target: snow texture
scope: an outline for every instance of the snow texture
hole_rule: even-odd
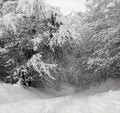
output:
[[[34,89],[23,89],[22,87],[15,85],[17,86],[7,85],[0,85],[0,113],[120,113],[120,91],[119,89],[120,85],[120,81],[119,79],[115,80],[109,79],[104,83],[99,86],[95,87],[92,87],[88,90],[81,92],[75,92],[74,89],[67,86],[64,87],[64,90],[58,92],[53,90],[48,90],[48,94],[46,90],[46,92],[45,94],[41,92]],[[68,94],[69,92],[69,96]]]

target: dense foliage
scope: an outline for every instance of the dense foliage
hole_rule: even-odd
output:
[[[63,16],[58,8],[51,7],[40,0],[2,0],[0,6],[0,69],[0,79],[5,82],[14,83],[19,82],[22,84],[34,87],[53,87],[58,88],[60,84],[64,83],[68,83],[75,86],[82,86],[83,88],[87,88],[92,84],[97,83],[110,77],[119,77],[120,71],[120,53],[119,55],[120,47],[120,37],[119,33],[120,29],[119,25],[120,21],[120,0],[88,0],[86,5],[88,10],[84,13],[80,12],[74,13],[74,12],[67,16]]]
[[[19,81],[26,85],[39,86],[45,86],[44,84],[50,83],[54,81],[53,80],[57,79],[57,76],[53,76],[59,73],[56,71],[58,68],[57,64],[62,65],[63,65],[66,60],[64,57],[65,51],[63,51],[63,48],[67,48],[64,46],[68,46],[72,48],[73,44],[72,45],[73,37],[69,30],[68,28],[67,30],[67,24],[65,24],[65,22],[64,18],[58,8],[54,8],[47,5],[42,1],[40,0],[22,0],[16,1],[9,0],[7,1],[3,1],[0,9],[1,13],[0,32],[0,45],[1,49],[0,54],[0,69],[1,69],[0,73],[1,73],[0,77],[6,81],[11,82],[15,82]]]
[[[77,13],[78,17],[80,15],[79,19],[81,19],[81,23],[78,23],[78,21],[76,21],[76,27],[75,27],[78,31],[79,32],[82,39],[82,43],[79,47],[83,49],[82,50],[78,49],[80,50],[79,55],[80,61],[82,57],[83,58],[82,67],[85,69],[82,69],[83,73],[90,73],[95,76],[103,80],[109,77],[119,77],[120,73],[120,67],[119,63],[120,59],[119,55],[120,49],[120,39],[119,28],[120,20],[119,22],[120,14],[120,1],[118,0],[88,0],[87,8],[87,12],[84,14]]]

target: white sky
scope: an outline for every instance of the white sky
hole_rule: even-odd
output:
[[[59,7],[64,15],[65,15],[69,14],[72,10],[75,11],[85,11],[85,0],[46,0],[45,2],[53,6],[58,7]]]

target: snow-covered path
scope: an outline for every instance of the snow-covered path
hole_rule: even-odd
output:
[[[119,88],[120,86],[119,84],[120,80],[116,81],[112,80],[108,80],[107,82],[97,87],[92,88],[87,91],[85,91],[82,93],[75,93],[67,96],[52,98],[42,99],[34,99],[22,101],[17,102],[13,103],[3,104],[0,105],[0,113],[120,113],[120,92]]]

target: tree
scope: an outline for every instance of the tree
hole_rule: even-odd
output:
[[[84,25],[81,30],[84,47],[84,51],[89,51],[89,54],[86,54],[87,58],[86,60],[87,70],[93,70],[94,73],[99,72],[99,73],[103,72],[103,76],[110,76],[119,75],[119,34],[119,13],[120,9],[119,8],[119,4],[120,2],[116,0],[116,1],[107,0],[96,1],[98,0],[93,0],[93,1],[88,3],[88,7],[89,9],[87,13],[85,18],[83,19]]]
[[[10,78],[10,82],[16,82],[20,80],[25,82],[24,83],[24,84],[28,84],[28,82],[37,83],[38,85],[34,84],[33,86],[40,87],[39,81],[40,82],[42,82],[42,86],[43,85],[47,84],[54,83],[55,79],[60,78],[56,76],[58,72],[57,73],[56,69],[60,70],[58,65],[62,65],[65,60],[65,58],[60,56],[64,56],[65,52],[64,53],[63,48],[65,49],[72,46],[74,42],[72,42],[74,39],[67,26],[65,23],[63,15],[61,13],[58,8],[54,8],[47,5],[42,1],[40,0],[17,0],[13,1],[9,0],[10,1],[3,2],[3,6],[1,8],[2,16],[1,14],[0,32],[1,30],[0,43],[1,48],[8,52],[6,52],[1,54],[1,61],[3,61],[8,64],[7,68],[2,62],[0,65],[2,65],[1,69],[5,68],[5,70],[9,68],[9,71],[7,71],[7,75],[3,77],[5,77]],[[4,54],[6,57],[6,61],[3,56]],[[2,70],[3,72],[4,74],[4,70]]]

